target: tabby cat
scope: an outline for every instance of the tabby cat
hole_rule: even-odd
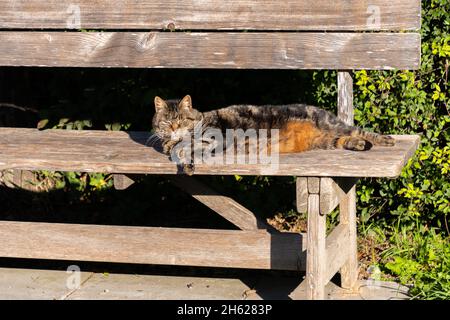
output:
[[[187,95],[180,101],[170,100],[166,101],[156,96],[154,102],[156,111],[152,122],[154,133],[151,139],[161,141],[164,153],[173,156],[174,148],[186,137],[190,137],[197,123],[202,123],[203,128],[216,128],[223,132],[227,129],[278,129],[279,135],[278,147],[279,153],[297,153],[317,149],[344,149],[358,151],[369,150],[373,145],[386,146],[393,146],[395,142],[393,137],[365,131],[357,127],[347,125],[333,114],[317,107],[301,104],[294,104],[277,106],[271,105],[260,106],[246,105],[235,105],[220,109],[202,113],[193,108],[191,97]],[[193,174],[193,164],[182,160],[185,156],[178,154],[182,171],[188,174]]]

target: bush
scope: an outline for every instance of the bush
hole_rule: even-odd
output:
[[[370,221],[372,225],[382,226],[387,234],[392,246],[388,259],[383,260],[386,270],[396,275],[405,283],[413,283],[412,294],[419,298],[449,298],[450,288],[450,245],[448,219],[450,211],[450,134],[449,130],[450,118],[450,87],[448,83],[450,59],[450,2],[446,0],[423,1],[422,22],[422,61],[420,71],[374,72],[359,71],[355,73],[356,86],[355,99],[355,119],[361,126],[388,133],[409,134],[417,133],[421,135],[421,144],[414,158],[410,160],[398,180],[365,180],[358,189],[360,220],[362,226]]]

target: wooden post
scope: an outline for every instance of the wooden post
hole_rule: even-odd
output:
[[[317,300],[325,298],[325,294],[326,261],[326,215],[320,214],[320,198],[319,194],[320,182],[320,178],[308,178],[308,190],[309,194],[308,199],[308,220],[307,243],[307,250],[306,281],[307,285],[306,292],[307,299],[312,299]]]
[[[357,291],[358,269],[357,244],[356,213],[356,190],[355,186],[341,199],[340,206],[340,223],[346,226],[349,230],[348,259],[340,270],[341,276],[341,284],[342,288]],[[338,72],[338,117],[349,125],[353,125],[354,116],[353,109],[353,80],[349,72]]]

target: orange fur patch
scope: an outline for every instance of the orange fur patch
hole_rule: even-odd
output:
[[[286,124],[279,132],[279,153],[294,153],[301,152],[313,149],[314,143],[322,136],[322,132],[311,122],[307,121],[291,121]]]

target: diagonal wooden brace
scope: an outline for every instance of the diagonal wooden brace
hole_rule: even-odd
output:
[[[191,196],[211,209],[238,227],[242,230],[248,230],[267,229],[275,232],[275,229],[263,221],[259,219],[249,210],[231,198],[227,196],[222,195],[203,183],[193,177],[177,175],[170,178],[172,183],[191,195]]]
[[[274,228],[265,222],[256,217],[252,212],[231,198],[220,194],[195,178],[180,175],[170,176],[170,180],[173,184],[189,194],[195,199],[202,203],[242,230],[251,230],[266,229],[272,232],[277,232]],[[128,175],[120,174],[114,174],[114,187],[119,190],[124,190],[134,183],[133,177]]]
[[[308,215],[307,250],[306,283],[306,293],[308,299],[325,299],[325,286],[339,270],[341,271],[342,287],[355,291],[357,283],[358,267],[356,244],[356,225],[355,190],[356,178],[341,178],[337,179],[310,177],[297,178],[297,205],[299,210],[305,210],[305,202]],[[326,237],[326,215],[333,211],[338,204],[340,204],[340,224]]]

